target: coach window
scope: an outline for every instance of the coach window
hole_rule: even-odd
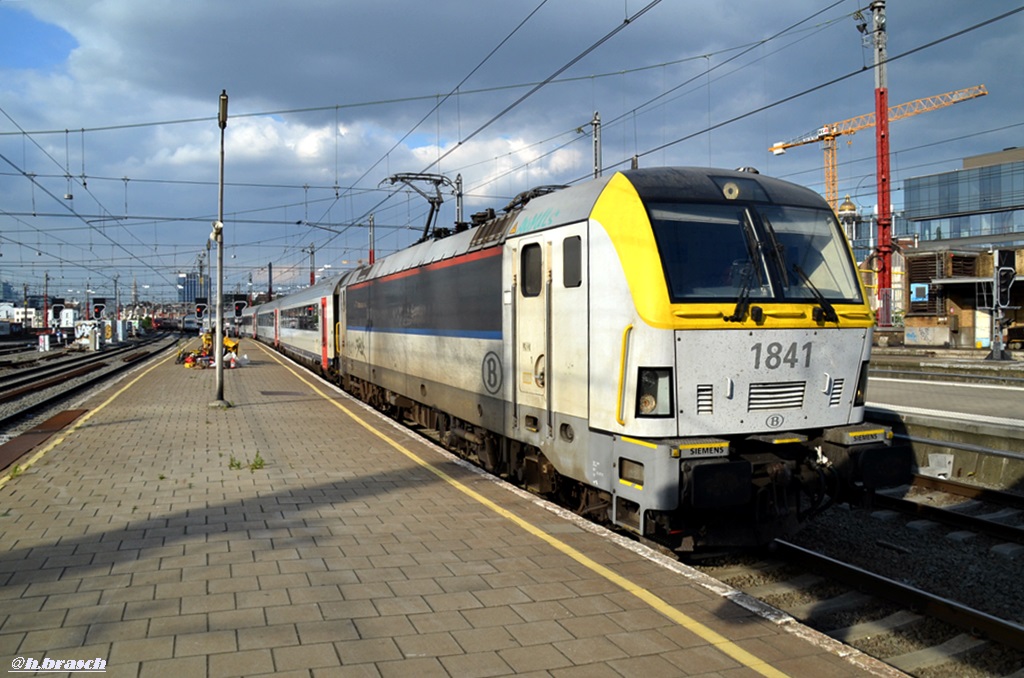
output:
[[[521,252],[521,264],[522,290],[523,296],[528,297],[539,296],[542,290],[543,282],[542,249],[538,243],[524,245]]]
[[[569,288],[580,287],[582,282],[582,272],[581,239],[578,235],[574,237],[566,238],[563,242],[563,286]]]

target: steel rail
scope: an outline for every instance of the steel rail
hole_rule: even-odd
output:
[[[1024,626],[969,607],[951,600],[935,595],[782,540],[775,540],[775,544],[781,554],[811,568],[817,569],[825,576],[836,579],[852,587],[914,609],[932,618],[938,619],[971,633],[1019,650],[1024,650]]]
[[[1024,495],[979,486],[953,480],[924,475],[915,475],[912,482],[914,486],[937,490],[963,497],[996,503],[1014,509],[1024,510]]]
[[[58,363],[37,365],[14,370],[7,378],[0,390],[6,390],[32,383],[41,378],[48,375],[59,375],[65,370],[81,365],[86,365],[98,362],[102,363],[114,357],[130,352],[157,340],[153,338],[139,343],[117,347],[99,352],[91,352],[77,355],[72,354]]]
[[[985,375],[973,373],[949,372],[935,372],[910,369],[879,369],[869,367],[868,376],[881,376],[885,375],[909,378],[928,377],[940,378],[959,383],[992,382],[996,385],[1019,385],[1024,386],[1024,378],[1018,377]]]
[[[13,413],[0,417],[0,432],[13,425],[24,417],[39,412],[56,405],[65,400],[70,396],[97,386],[107,379],[133,367],[139,361],[135,359],[130,361],[118,361],[108,364],[109,369],[104,370],[99,374],[80,383],[63,389],[51,396],[45,398],[31,405],[24,407]],[[174,348],[174,343],[169,343],[165,348],[154,352],[157,354]],[[155,354],[147,354],[141,358],[149,357]]]
[[[997,539],[1024,544],[1024,527],[995,522],[978,516],[968,515],[946,508],[928,505],[908,499],[877,493],[872,497],[872,507],[883,508],[941,523],[950,526],[986,535]]]

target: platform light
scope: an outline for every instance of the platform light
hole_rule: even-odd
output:
[[[211,241],[217,242],[217,283],[216,296],[214,352],[216,372],[216,387],[215,400],[209,405],[213,407],[226,407],[230,405],[224,399],[224,377],[223,373],[224,363],[223,355],[224,323],[223,306],[224,302],[223,287],[223,261],[224,239],[223,235],[224,193],[224,141],[228,115],[228,96],[225,88],[219,96],[218,124],[221,131],[220,140],[219,188],[218,197],[218,216],[211,233]]]

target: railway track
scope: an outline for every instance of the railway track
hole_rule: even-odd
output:
[[[924,678],[1007,677],[1024,666],[1024,626],[939,595],[786,541],[776,541],[770,555],[757,558],[732,559],[717,565],[702,565],[698,569],[824,633],[910,675]]]
[[[0,402],[5,402],[34,391],[34,387],[48,382],[55,385],[60,383],[61,379],[74,378],[67,375],[77,376],[100,368],[116,360],[130,361],[143,357],[151,342],[159,340],[155,337],[140,342],[103,351],[83,354],[69,354],[40,365],[33,362],[25,367],[4,372],[4,382],[0,387]]]
[[[1015,551],[1024,555],[1024,496],[1017,494],[924,475],[916,475],[907,496],[900,496],[887,492],[877,493],[872,501],[875,508],[892,510],[914,518],[929,521],[939,526],[965,531],[957,534],[957,538],[969,539],[979,535],[1006,542],[1008,546],[1005,550]],[[1014,550],[1010,545],[1018,545]]]
[[[6,381],[0,396],[0,470],[16,464],[19,459],[42,440],[72,421],[85,410],[64,410],[65,405],[73,396],[98,387],[144,360],[172,346],[175,339],[162,336],[157,336],[124,348],[87,356],[83,361],[20,371],[17,378]]]
[[[898,491],[875,495],[870,511],[835,508],[788,541],[777,541],[767,557],[731,559],[699,566],[704,572],[875,658],[909,674],[926,678],[998,678],[1024,675],[1024,618],[1020,562],[1024,559],[1024,496],[927,476],[916,476],[911,485]]]
[[[32,349],[30,345],[26,343],[20,343],[17,345],[5,345],[7,344],[0,345],[0,357],[12,356],[31,351]]]
[[[870,377],[902,378],[911,379],[993,385],[1024,386],[1024,377],[1018,376],[1016,372],[1009,374],[1005,372],[1001,373],[985,373],[969,371],[970,367],[966,369],[955,367],[941,370],[933,369],[924,369],[914,366],[903,368],[890,366],[883,368],[869,368]]]
[[[748,595],[784,611],[791,616],[909,674],[925,678],[1000,678],[1017,674],[1024,665],[1024,619],[971,603],[989,592],[1005,595],[1002,607],[1022,616],[1020,602],[1024,597],[1019,562],[1007,557],[991,559],[987,546],[979,550],[965,549],[959,560],[939,562],[946,553],[964,545],[930,531],[919,531],[881,514],[896,514],[890,510],[874,511],[834,507],[829,514],[813,521],[804,532],[824,534],[835,539],[831,555],[823,549],[820,557],[812,556],[817,549],[795,541],[777,546],[774,558],[752,561],[729,561],[715,566],[703,561],[697,568]],[[941,580],[937,590],[908,580],[923,570],[926,578],[938,574],[962,580],[971,567],[987,568],[991,565],[1007,578],[978,576],[979,588],[970,594],[944,595],[942,588],[949,580]],[[418,434],[439,443],[437,431],[406,422]],[[860,565],[845,560],[844,555],[860,556]],[[884,567],[876,572],[866,565],[876,562]]]
[[[1021,678],[1024,661],[1024,624],[905,581],[787,541],[776,540],[771,557],[747,562],[730,560],[724,567],[697,565],[700,570],[826,634],[908,674],[925,678]],[[912,546],[919,531],[904,526],[910,537],[894,537],[893,520],[884,514],[896,513],[899,498],[875,494],[872,510],[834,509],[839,514],[868,525],[875,535],[860,545],[862,554],[873,550],[895,555],[907,570],[914,570],[916,558],[929,558]],[[960,483],[942,484],[963,497],[983,497],[1012,506],[1024,498],[999,492],[974,490]],[[972,522],[982,535],[1001,539],[1003,530],[1020,528],[984,521],[985,530]],[[908,500],[902,509],[909,517],[908,524],[920,518],[921,505]],[[917,477],[914,485],[923,496],[936,483],[929,477]],[[436,432],[413,426],[418,433],[440,444]],[[962,516],[954,511],[945,523],[952,529],[965,529],[952,521]],[[832,529],[827,518],[811,525],[826,532]],[[1018,572],[1013,561],[1001,557],[997,563]],[[932,522],[951,512],[945,511],[928,517]]]
[[[882,619],[831,630],[830,635],[848,643],[929,619],[939,620],[959,630],[955,636],[939,644],[893,657],[884,658],[887,663],[908,672],[952,662],[959,654],[997,644],[1024,654],[1024,625],[1003,619],[944,597],[843,562],[781,540],[776,546],[787,560],[799,562],[813,571],[827,572],[828,577],[839,581],[855,591],[855,595],[848,595],[838,604],[820,606],[833,609],[845,607],[852,610],[857,602],[857,594],[881,598],[890,603],[896,603],[906,609]],[[812,619],[819,606],[805,608]]]

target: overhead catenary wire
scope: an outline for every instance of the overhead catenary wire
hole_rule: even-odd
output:
[[[834,85],[856,76],[871,71],[870,67],[849,72],[785,97],[709,126],[706,128],[652,148],[639,154],[642,157],[648,155],[693,138],[702,134],[738,121]],[[884,63],[890,63],[958,37],[962,36],[1023,11],[1024,5],[989,19],[898,54],[889,56]],[[624,160],[617,164],[624,164]]]
[[[459,142],[421,170],[420,173],[426,173],[483,131],[489,127],[538,91],[620,32],[661,2],[661,0],[652,0],[650,3],[632,15],[625,18],[622,23],[618,25],[542,81],[533,86],[530,90],[500,111],[487,121],[465,137],[460,138]],[[384,199],[363,213],[357,222],[364,220],[384,203]]]
[[[740,56],[781,34],[791,32],[825,10],[821,10],[772,37],[699,55],[689,56],[683,58],[640,67],[628,68],[610,72],[563,78],[550,78],[540,82],[514,84],[472,89],[463,89],[468,76],[447,94],[446,98],[457,92],[461,96],[530,87],[535,89],[545,83],[567,83],[619,76],[704,59],[708,57],[740,51]],[[332,110],[336,112],[340,109],[410,102],[420,100],[437,100],[440,95],[430,94],[373,101],[300,108],[280,109],[257,112],[234,114],[232,118],[261,117]],[[91,132],[130,129],[142,127],[171,125],[202,122],[208,122],[215,118],[186,118],[170,120],[81,128],[83,151],[83,161],[82,176],[84,185],[84,133]],[[164,183],[171,185],[208,185],[212,182],[178,180],[155,180],[136,177],[132,177],[132,181]],[[67,130],[54,130],[0,132],[0,136],[16,134],[35,136],[49,134],[66,133]],[[301,189],[301,185],[288,186],[284,184],[232,182],[231,186],[255,186],[268,188],[297,187]],[[651,104],[666,94],[677,90],[689,82],[689,80],[633,109],[624,115],[635,115],[636,111]],[[122,181],[124,177],[111,177],[91,176],[95,180],[113,180]],[[506,41],[526,22],[525,18],[502,42]],[[627,17],[624,23],[628,23],[649,8],[645,8],[632,17]],[[734,60],[730,58],[714,67],[714,70]],[[614,123],[616,119],[610,119],[605,122],[606,128]],[[545,3],[542,3],[530,13],[531,17]],[[424,115],[424,120],[432,114],[436,106]],[[482,61],[470,74],[475,73],[483,63]],[[336,185],[322,187],[329,189],[340,188]],[[494,48],[487,58],[493,55],[498,48]],[[416,126],[402,138],[407,138]],[[345,191],[352,191],[353,187],[347,187]],[[704,77],[704,72],[696,77]],[[389,152],[395,150],[397,143]]]
[[[534,85],[530,92],[529,92],[504,110],[471,134],[470,137],[474,136],[479,133],[488,126],[492,124],[502,116],[539,89],[546,84],[556,81],[556,75],[563,72],[572,65],[577,62],[587,54],[618,32],[627,25],[643,14],[650,10],[653,6],[657,4],[656,2],[652,2],[644,8],[631,17],[627,16],[623,23],[618,26],[612,31],[596,43],[586,50],[580,55],[558,70],[554,75],[549,77],[543,81]],[[467,76],[449,93],[449,97],[453,93],[460,90],[458,89],[467,81],[469,76]],[[672,62],[670,63],[680,63],[689,60],[703,58],[702,56],[698,56],[694,57],[690,57]],[[431,113],[431,112],[436,111],[441,102],[440,102],[431,109],[431,111],[424,115],[423,120],[427,119]],[[526,19],[506,37],[506,41],[512,35],[525,23]],[[589,78],[591,79],[596,76],[585,76],[585,78],[567,78],[563,81],[570,81],[572,80]],[[763,44],[764,40],[761,40],[751,43],[755,46]],[[499,44],[488,56],[487,58],[494,54],[501,45]],[[486,88],[486,90],[477,90],[480,91],[492,91],[500,88]],[[543,155],[549,155],[557,151],[557,148],[556,148]],[[545,3],[541,3],[530,16],[531,16]],[[332,229],[315,224],[313,225],[323,228],[326,230],[332,230]],[[365,213],[363,217],[352,224],[354,225],[365,218]],[[479,65],[471,71],[470,75],[475,72],[479,67]],[[809,19],[806,19],[796,24],[799,25],[804,23]],[[723,52],[728,51],[732,51],[737,48],[730,48],[727,50],[723,50]],[[401,142],[400,140],[392,149],[396,148]],[[170,221],[176,221],[181,219],[171,218]],[[747,47],[743,52],[749,51],[751,47]],[[603,74],[596,77],[603,77],[609,74]],[[375,209],[379,209],[381,204],[380,202]],[[84,182],[84,166],[83,164],[83,184]],[[343,233],[349,227],[345,227],[342,230]],[[296,109],[299,110],[315,110],[313,109]],[[404,140],[412,130],[404,136]],[[657,66],[645,67],[648,68],[659,67]],[[558,148],[563,147],[568,144],[564,144]],[[83,134],[83,146],[84,144],[84,132]],[[125,176],[122,180],[128,180]],[[306,223],[309,225],[310,223],[307,219]],[[334,106],[336,112],[338,107]],[[127,206],[125,211],[127,217]],[[789,27],[791,28],[786,30],[792,30],[793,27]],[[462,141],[468,140],[468,136],[467,139],[463,139]],[[621,73],[625,71],[620,71],[617,73]],[[643,70],[641,69],[632,69],[635,70]],[[338,189],[336,185],[334,189]],[[504,40],[501,44],[504,44]],[[358,181],[354,183],[358,184]]]
[[[347,223],[346,224],[344,219],[335,219],[333,220],[328,220],[328,222],[333,221],[335,223],[330,223],[322,224],[327,228],[333,228],[340,229],[349,227],[351,225],[358,225],[355,220]],[[718,123],[717,125],[708,125],[707,127],[708,129],[717,128],[729,123],[730,122],[741,119],[747,115],[752,115],[765,109],[761,108],[754,111],[752,111],[747,114],[743,116],[738,116],[722,123]],[[655,152],[660,149],[649,149],[647,150],[641,150],[640,153],[646,155],[652,152]],[[923,45],[920,47],[915,49],[915,51],[920,51],[918,50],[923,49],[929,45]],[[680,138],[673,143],[678,143],[678,142],[692,137],[684,137],[686,138]],[[271,210],[275,208],[274,206],[268,206],[262,209]],[[469,90],[460,90],[459,95],[465,94]],[[133,182],[138,181],[144,181],[141,179],[133,177],[132,180]],[[782,99],[778,102],[774,102],[776,103],[772,105],[777,105],[780,103],[785,103]],[[941,39],[936,41],[930,44],[936,44],[942,41]],[[890,57],[890,61],[894,60],[900,57]],[[705,133],[705,130],[702,130],[696,133],[699,134]],[[754,44],[762,44],[764,41],[758,41]],[[825,83],[821,86],[824,87],[832,83]],[[176,220],[175,217],[167,220],[172,221]],[[110,225],[114,225],[113,217]],[[785,101],[791,100],[795,97],[791,97]],[[115,177],[113,180],[122,180]],[[201,184],[203,182],[194,182],[197,184]],[[154,218],[157,220],[162,219],[159,217]],[[325,186],[324,189],[330,188],[329,186]],[[807,91],[813,91],[819,87]],[[159,183],[159,180],[155,180],[156,183]],[[609,125],[609,121],[604,124]],[[1014,12],[1010,12],[1006,14],[1011,14]],[[995,18],[997,19],[993,19],[993,21],[998,19],[999,17]],[[564,79],[565,81],[569,80],[568,78]],[[320,204],[329,204],[325,202]],[[970,30],[969,28],[964,30]],[[705,73],[701,76],[706,75]],[[201,220],[197,218],[196,220]],[[83,173],[84,176],[84,170]],[[704,57],[699,57],[702,58]],[[272,221],[274,220],[269,220]]]

